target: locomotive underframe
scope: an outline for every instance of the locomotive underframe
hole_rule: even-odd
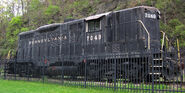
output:
[[[88,57],[84,57],[84,60],[78,61],[80,62],[72,61],[58,61],[54,63],[49,66],[44,66],[40,67],[34,66],[34,62],[29,62],[15,63],[9,64],[13,69],[9,70],[11,73],[18,74],[21,76],[28,76],[39,77],[42,75],[46,75],[50,77],[60,76],[67,77],[75,78],[82,77],[86,77],[88,81],[89,80],[93,80],[97,81],[108,80],[110,83],[115,77],[118,79],[125,79],[134,82],[148,81],[152,79],[151,78],[152,73],[155,77],[155,80],[159,79],[160,77],[164,77],[162,74],[161,72],[164,72],[164,66],[160,67],[156,68],[155,65],[159,66],[159,64],[154,64],[154,59],[159,58],[161,58],[161,53],[154,53],[156,54],[142,56],[140,55],[128,56],[130,55],[125,56],[121,55],[101,57],[100,56]],[[161,74],[154,74],[156,73],[161,73]],[[154,68],[152,72],[152,67]],[[78,58],[81,59],[83,58]]]

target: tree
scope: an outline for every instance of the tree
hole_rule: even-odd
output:
[[[6,42],[4,46],[4,48],[7,48],[8,50],[13,49],[11,50],[16,50],[17,46],[18,34],[21,32],[30,30],[27,28],[23,27],[23,22],[22,17],[18,16],[17,17],[13,17],[12,19],[9,23],[7,28],[6,37]]]

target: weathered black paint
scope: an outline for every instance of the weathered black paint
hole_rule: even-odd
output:
[[[41,27],[33,31],[26,32],[19,34],[18,50],[17,57],[17,63],[21,65],[24,64],[32,64],[34,71],[38,70],[38,67],[44,67],[48,69],[47,72],[50,75],[58,75],[62,73],[66,75],[85,75],[93,76],[100,72],[101,72],[100,78],[106,75],[112,76],[111,74],[113,70],[111,69],[114,64],[110,61],[115,57],[113,55],[121,55],[116,57],[117,60],[127,60],[115,65],[120,65],[124,67],[130,67],[135,66],[139,67],[135,70],[142,70],[140,68],[145,68],[145,71],[140,75],[149,74],[150,70],[149,64],[154,61],[150,60],[141,60],[141,62],[137,61],[142,59],[142,53],[155,53],[151,55],[160,54],[160,41],[159,18],[159,14],[157,9],[143,6],[144,7],[136,7],[109,13],[108,15],[103,16],[99,18],[101,26],[100,30],[90,32],[86,31],[86,24],[89,22],[84,19],[81,19],[67,22],[58,24],[53,24]],[[94,61],[98,60],[102,60],[101,67],[102,69],[97,71],[93,74],[94,69],[89,68]],[[151,48],[152,49],[148,50],[148,36],[146,32],[138,20],[142,21],[150,33]],[[87,73],[80,72],[78,69],[86,69],[81,66],[85,64],[84,59],[91,62],[86,65],[88,69]],[[137,78],[142,79],[143,77],[134,75],[136,73],[132,73],[127,77]],[[124,68],[117,72],[125,74],[128,72],[123,72],[129,69]],[[53,67],[55,67],[58,73],[51,72]],[[105,71],[104,67],[108,67],[107,66],[111,68]],[[150,59],[150,56],[145,57],[146,59]],[[134,56],[129,56],[129,54],[134,54]],[[101,56],[101,59],[98,57]],[[103,73],[100,71],[104,71]]]

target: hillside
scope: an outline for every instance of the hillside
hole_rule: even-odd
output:
[[[0,4],[0,17],[0,22],[1,20],[0,29],[0,51],[1,56],[6,56],[8,52],[10,49],[15,51],[17,47],[17,37],[18,33],[31,30],[43,25],[54,23],[60,23],[64,21],[66,19],[77,19],[104,12],[118,10],[141,5],[153,6],[157,8],[161,11],[161,19],[160,24],[161,30],[166,32],[172,43],[173,41],[174,43],[175,38],[179,38],[180,42],[181,52],[183,54],[185,54],[185,1],[183,0],[128,0],[13,0],[13,1],[9,3],[7,3],[6,7],[1,1]],[[3,1],[6,3],[6,0]]]

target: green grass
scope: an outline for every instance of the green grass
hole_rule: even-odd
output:
[[[140,92],[141,93],[145,92],[146,93],[151,92],[151,86],[152,87],[151,85],[141,84],[134,84],[130,83],[123,85],[122,86],[118,84],[118,87],[121,87],[126,88],[121,90],[113,91],[113,89],[101,88],[94,88],[96,87],[90,88],[86,88],[74,86],[76,84],[80,84],[77,82],[73,84],[71,81],[70,84],[68,82],[68,84],[67,83],[63,85],[48,83],[47,82],[43,83],[41,82],[43,81],[32,81],[32,82],[17,80],[18,81],[12,80],[4,80],[0,79],[0,93],[136,93]],[[160,84],[156,84],[155,86],[154,84],[154,89],[165,89],[170,90],[172,88],[173,90],[173,86],[169,86]],[[137,90],[132,90],[127,88],[130,88],[136,89]],[[87,86],[88,85],[91,84],[87,82]],[[150,90],[143,90],[145,89],[150,89]],[[158,93],[156,90],[154,93]],[[167,91],[164,93],[168,93]],[[181,89],[177,89],[180,90],[182,90]],[[182,89],[184,91],[185,89]],[[113,87],[112,85],[111,87]],[[177,90],[176,88],[175,90]],[[69,84],[69,87],[68,85]]]
[[[30,82],[20,81],[16,81],[0,80],[0,93],[114,93],[114,91],[110,89],[111,90],[105,89],[89,88],[73,87],[64,86],[55,84],[50,84],[35,82]],[[119,92],[119,93],[127,93],[123,91],[121,92]],[[116,92],[117,93],[118,93],[118,92]]]

